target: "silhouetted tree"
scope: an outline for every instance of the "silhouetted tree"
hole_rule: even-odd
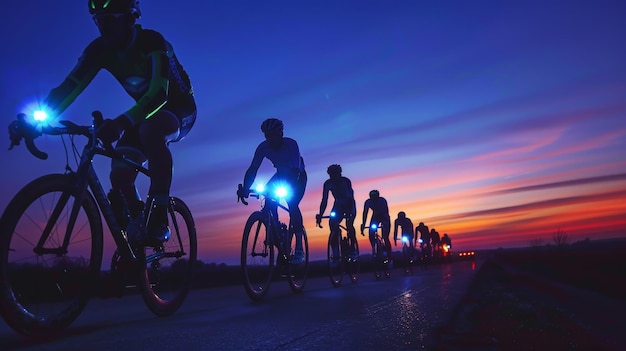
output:
[[[559,247],[566,245],[569,241],[569,237],[567,233],[559,228],[558,228],[556,232],[554,232],[553,236],[553,240],[555,244]]]

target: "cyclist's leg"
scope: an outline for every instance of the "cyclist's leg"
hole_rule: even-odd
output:
[[[111,163],[110,181],[113,189],[121,192],[127,202],[132,216],[135,217],[143,210],[143,205],[140,197],[134,184],[137,177],[138,171],[133,167],[121,161],[113,159]],[[120,140],[116,143],[116,150],[129,159],[138,163],[143,164],[147,159],[143,150],[139,137],[138,126],[134,126],[126,131]]]
[[[331,246],[333,254],[333,257],[338,258],[339,256],[339,243],[341,239],[341,231],[339,226],[339,222],[336,218],[332,217],[329,220],[330,234],[330,238]]]
[[[148,224],[148,232],[160,240],[166,240],[169,236],[167,213],[170,200],[170,190],[172,178],[172,156],[168,146],[169,142],[178,138],[180,132],[179,127],[179,119],[173,112],[166,110],[160,110],[152,116],[141,123],[138,128],[140,141],[145,151],[150,172],[150,183],[149,194],[153,199],[154,206],[151,210],[151,214]]]
[[[390,261],[392,258],[392,250],[390,240],[389,238],[390,234],[390,222],[384,222],[383,224],[382,233],[382,237],[384,241],[386,252],[387,250],[387,256]]]
[[[356,235],[356,231],[354,225],[354,215],[347,217],[346,220],[347,235],[351,245],[351,249],[358,254],[358,245]]]
[[[306,172],[302,172],[299,178],[295,180],[294,193],[293,195],[287,203],[288,204],[290,219],[290,226],[294,231],[298,237],[296,245],[296,249],[302,249],[302,242],[301,238],[304,227],[303,224],[303,220],[301,211],[299,207],[299,204],[302,199],[304,195],[305,190],[307,181],[307,177]]]
[[[372,249],[372,255],[375,256],[376,254],[376,231],[371,229],[372,223],[370,223],[368,231],[369,231],[369,239]]]

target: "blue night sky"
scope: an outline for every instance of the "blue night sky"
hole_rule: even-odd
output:
[[[301,205],[314,259],[324,258],[328,229],[314,228],[327,166],[338,162],[355,187],[359,226],[363,202],[372,188],[388,200],[392,219],[402,210],[417,224],[421,221],[452,237],[455,250],[524,246],[537,239],[549,244],[554,232],[561,228],[574,240],[626,236],[626,26],[624,1],[292,1],[186,1],[143,0],[140,24],[163,34],[171,43],[193,82],[200,117],[186,139],[172,146],[175,165],[172,193],[188,202],[196,220],[201,259],[208,262],[238,263],[241,232],[249,213],[260,207],[256,200],[246,207],[236,202],[235,192],[262,136],[258,125],[269,116],[285,121],[285,135],[298,140],[310,179]],[[3,51],[0,73],[0,105],[5,111],[1,124],[5,125],[63,81],[86,45],[98,35],[85,1],[19,0],[5,6],[0,23]],[[39,137],[37,144],[52,155],[46,162],[33,158],[23,146],[0,152],[6,171],[2,173],[1,210],[20,187],[36,177],[51,172],[64,172],[65,158],[59,137]],[[108,73],[103,70],[61,118],[88,124],[91,110],[98,109],[113,118],[134,103]],[[274,170],[266,160],[256,179],[268,180]],[[108,161],[99,159],[98,169],[107,188]]]

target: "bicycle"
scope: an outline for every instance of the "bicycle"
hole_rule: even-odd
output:
[[[390,278],[390,273],[388,265],[389,261],[388,253],[384,242],[382,238],[378,233],[378,229],[382,229],[382,223],[372,222],[369,227],[370,237],[374,236],[373,243],[373,267],[376,279],[380,279],[383,274],[386,278]]]
[[[281,199],[287,194],[285,187],[279,187],[272,192],[268,191],[263,187],[257,187],[249,196],[257,198],[261,201],[261,210],[254,211],[249,217],[245,225],[242,239],[241,254],[241,267],[245,291],[251,300],[260,301],[264,298],[274,277],[274,269],[277,264],[284,270],[282,276],[287,278],[291,290],[295,293],[299,293],[303,290],[307,277],[309,265],[309,250],[306,232],[303,228],[302,241],[305,258],[304,262],[300,264],[292,264],[291,260],[295,251],[296,237],[295,233],[288,229],[287,225],[278,219],[278,207],[288,212],[287,207],[281,203]],[[248,204],[244,198],[238,197],[244,205]],[[239,183],[239,190],[243,185]]]
[[[346,236],[342,237],[341,229],[348,231],[346,226],[339,224],[340,230],[333,238],[332,232],[329,236],[327,250],[327,261],[329,269],[329,277],[331,282],[334,287],[340,287],[345,272],[349,275],[352,283],[357,283],[360,267],[360,261],[358,255],[358,243],[355,239],[354,248],[350,243],[350,239]],[[320,219],[329,219],[335,216],[335,212],[331,212],[330,216],[321,216]],[[348,218],[346,214],[342,214],[340,221]],[[333,251],[333,246],[337,247],[337,255]],[[318,227],[322,229],[321,223],[317,223]],[[335,244],[331,241],[335,239]],[[356,255],[352,255],[356,250]]]
[[[159,317],[173,314],[183,303],[191,286],[193,270],[197,257],[197,246],[194,220],[188,206],[178,197],[171,197],[169,210],[171,237],[161,245],[148,247],[134,241],[131,236],[139,234],[129,232],[120,223],[91,163],[96,155],[122,161],[148,177],[150,172],[141,165],[124,157],[109,144],[105,145],[97,139],[95,131],[102,120],[102,113],[93,111],[93,126],[80,126],[68,121],[60,121],[63,127],[42,126],[40,131],[28,123],[23,113],[10,126],[11,143],[10,149],[23,139],[29,151],[39,159],[46,159],[48,155],[37,148],[33,140],[41,134],[61,136],[66,152],[66,171],[62,174],[48,174],[35,179],[17,192],[0,218],[0,314],[12,329],[27,336],[46,336],[59,333],[77,318],[98,286],[103,253],[103,228],[101,214],[109,228],[116,247],[112,262],[112,272],[125,273],[133,277],[149,310]],[[71,168],[64,134],[70,137],[72,153],[77,164],[75,170]],[[81,153],[76,149],[75,136],[85,136],[88,140]],[[146,220],[149,216],[152,198],[148,198],[145,206]]]
[[[424,240],[420,238],[418,241],[420,244],[420,261],[421,261],[424,268],[427,268],[430,263],[433,259],[433,249],[430,243],[431,242],[424,242]]]
[[[402,254],[405,266],[404,265],[404,270],[405,274],[413,274],[413,267],[415,262],[416,256],[416,252],[415,248],[411,244],[411,238],[407,235],[402,235]]]

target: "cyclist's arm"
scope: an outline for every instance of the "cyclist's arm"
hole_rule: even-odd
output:
[[[94,41],[83,52],[77,63],[72,70],[61,84],[51,90],[49,94],[45,99],[43,105],[55,116],[59,115],[68,108],[71,104],[89,84],[98,73],[102,66],[99,59],[98,46],[98,41]]]
[[[150,47],[147,54],[149,61],[149,66],[148,68],[151,73],[151,77],[148,88],[144,94],[137,100],[136,104],[122,114],[134,125],[149,118],[162,108],[168,102],[169,74],[169,58],[167,52],[167,46],[165,40],[159,33],[152,31],[144,31],[144,34],[149,36],[148,40]]]
[[[243,189],[247,190],[251,188],[256,177],[257,172],[260,166],[262,161],[265,156],[263,152],[263,148],[261,147],[262,143],[257,148],[254,154],[253,159],[251,163],[244,176]]]
[[[361,232],[363,232],[363,229],[366,223],[367,218],[370,206],[369,201],[366,200],[364,204],[364,208],[363,210],[361,228]]]
[[[398,225],[398,220],[396,220],[398,219],[394,220],[394,230],[393,232],[394,244],[397,240],[397,231],[398,227],[399,223]]]
[[[322,199],[320,205],[319,212],[318,212],[321,217],[325,211],[326,207],[327,207],[328,199],[329,188],[328,181],[325,181],[323,188]]]

